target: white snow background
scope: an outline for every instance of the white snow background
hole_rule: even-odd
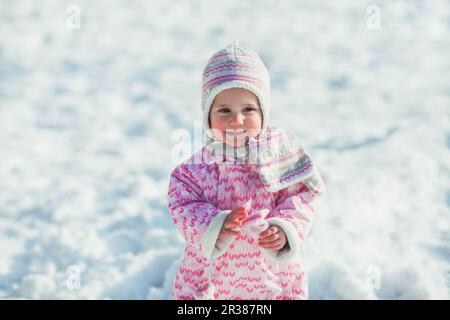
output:
[[[450,299],[449,163],[450,58],[450,1],[313,1],[277,0],[251,1],[105,1],[22,1],[4,0],[0,2],[0,299],[171,299],[172,282],[185,244],[172,222],[167,207],[168,176],[177,164],[171,159],[176,142],[170,136],[180,127],[193,134],[196,121],[200,122],[201,71],[212,53],[237,40],[257,51],[271,72],[273,101],[270,124],[294,131],[308,148],[327,185],[327,196],[317,215],[316,222],[302,252],[309,277],[310,299]]]

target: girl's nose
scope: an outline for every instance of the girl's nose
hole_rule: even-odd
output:
[[[242,125],[244,121],[244,116],[242,114],[238,113],[234,114],[233,114],[230,120],[230,125]]]

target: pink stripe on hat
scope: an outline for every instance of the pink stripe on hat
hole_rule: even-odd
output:
[[[232,75],[227,75],[215,78],[210,81],[204,85],[204,89],[208,89],[209,87],[233,80],[240,80],[247,81],[251,83],[254,83],[258,85],[264,85],[264,82],[257,78],[253,77],[245,76],[241,75],[231,74]]]
[[[210,73],[215,72],[219,70],[226,69],[230,69],[239,68],[257,71],[258,69],[253,66],[251,66],[243,64],[225,64],[206,71],[203,75],[204,77],[209,75]]]

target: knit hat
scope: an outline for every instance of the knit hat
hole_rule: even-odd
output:
[[[202,102],[203,122],[203,126],[205,130],[211,129],[209,123],[209,115],[211,106],[215,98],[221,91],[232,88],[242,88],[250,91],[255,94],[259,101],[260,106],[263,118],[261,134],[267,129],[268,124],[270,104],[270,79],[269,74],[264,64],[254,50],[239,46],[238,41],[215,53],[208,61],[203,71]]]

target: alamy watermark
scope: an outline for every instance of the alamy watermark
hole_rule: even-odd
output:
[[[80,266],[76,265],[72,265],[67,268],[66,274],[67,276],[66,281],[66,285],[67,289],[71,291],[78,290],[81,288],[81,276],[82,270]]]
[[[67,7],[66,12],[67,16],[66,21],[66,25],[69,30],[80,30],[81,28],[81,9],[79,6],[75,5],[71,5]]]
[[[380,290],[381,288],[381,270],[379,266],[375,265],[370,265],[366,270],[366,275],[367,285],[369,289],[376,290]]]
[[[368,16],[366,23],[367,28],[370,30],[376,30],[381,28],[381,10],[378,6],[374,5],[371,5],[367,7],[366,12]]]
[[[201,122],[194,120],[194,137],[192,137],[191,132],[184,128],[179,128],[174,130],[171,135],[172,146],[171,159],[173,163],[179,164],[188,159],[192,154],[194,150],[199,150],[204,146],[213,156],[210,160],[219,163],[227,163],[225,164],[240,163],[262,165],[268,160],[273,161],[282,160],[287,154],[290,149],[299,152],[299,147],[293,139],[289,139],[288,143],[280,143],[280,139],[272,138],[269,146],[255,138],[259,133],[253,129],[241,130],[230,130],[228,129],[224,132],[217,129],[208,129],[203,132]],[[199,164],[206,163],[202,153],[196,153],[188,164]]]

